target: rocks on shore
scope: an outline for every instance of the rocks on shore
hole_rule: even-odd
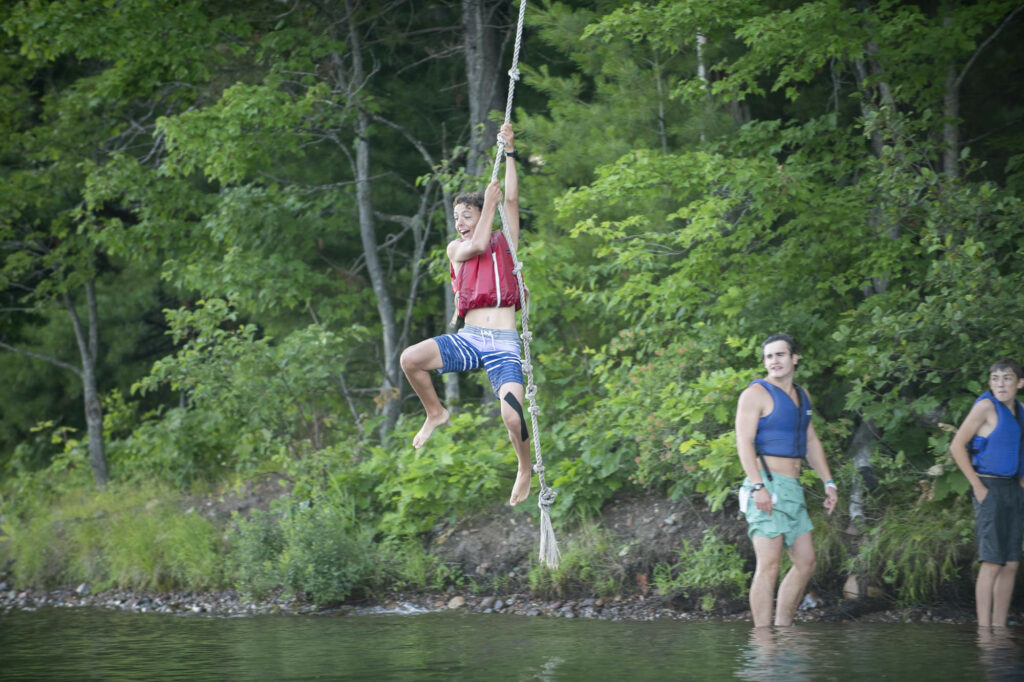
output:
[[[46,591],[9,589],[0,592],[0,613],[16,610],[30,611],[42,608],[63,608],[86,607],[135,612],[216,616],[237,616],[267,614],[281,614],[337,616],[383,614],[413,614],[445,611],[621,621],[650,621],[654,620],[750,622],[749,611],[707,613],[678,609],[666,600],[642,595],[541,601],[528,594],[487,595],[465,594],[434,595],[413,593],[400,595],[381,603],[348,604],[324,608],[280,595],[257,603],[248,602],[235,592],[188,593],[184,592],[142,593],[126,590],[109,590],[93,594],[86,585]],[[894,610],[882,607],[870,612],[851,612],[842,601],[830,603],[823,599],[819,604],[798,614],[796,622],[912,622],[957,623],[972,622],[973,614],[965,610],[922,607]]]
[[[64,608],[87,607],[148,613],[187,613],[217,615],[248,615],[270,613],[311,613],[317,611],[312,605],[296,603],[290,600],[280,598],[258,603],[246,602],[235,592],[195,593],[178,592],[142,593],[126,590],[110,590],[92,594],[87,583],[74,588],[69,587],[52,590],[22,590],[10,589],[0,592],[0,613],[16,610],[32,611],[42,608]]]

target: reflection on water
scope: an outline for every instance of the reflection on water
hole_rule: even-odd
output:
[[[0,614],[0,676],[4,679],[52,679],[383,680],[697,680],[980,679],[1022,679],[1022,636],[1015,627],[1001,631],[937,624],[803,624],[788,628],[752,629],[748,623],[680,622],[615,622],[458,613],[345,617],[317,616],[265,616],[230,618],[125,613],[83,609],[58,609]]]
[[[977,645],[980,653],[979,658],[981,672],[986,680],[1017,680],[1024,679],[1024,658],[1022,658],[1022,650],[1024,643],[1018,633],[1016,628],[1001,628],[979,627],[977,631]]]
[[[743,653],[741,665],[736,672],[736,677],[740,679],[759,680],[786,679],[827,679],[828,671],[820,669],[815,671],[814,664],[817,649],[824,642],[817,642],[814,633],[794,627],[774,629],[762,626],[762,628],[751,628],[748,646]]]
[[[963,679],[1024,680],[1024,633],[1014,628],[978,628],[974,638],[969,636],[970,626],[906,624],[846,624],[842,625],[805,625],[787,628],[751,628],[747,646],[739,657],[735,678],[751,680],[827,680],[891,678],[898,679]]]

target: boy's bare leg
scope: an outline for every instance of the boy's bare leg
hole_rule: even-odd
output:
[[[413,448],[421,448],[429,438],[435,428],[448,422],[449,413],[442,405],[431,380],[430,372],[441,368],[443,363],[437,342],[433,339],[428,339],[404,349],[400,359],[400,364],[410,384],[422,403],[426,412],[426,418],[420,430],[413,438]]]
[[[523,411],[522,415],[518,412],[504,398],[500,401],[502,419],[507,429],[509,438],[514,448],[517,459],[517,476],[509,500],[510,506],[514,506],[529,498],[532,476],[532,466],[529,440],[522,439],[522,426],[525,419],[524,388],[522,384],[509,382],[502,385],[499,389],[498,394],[503,397],[507,393],[511,393],[519,403]]]
[[[1006,627],[1008,619],[1008,614],[1013,592],[1017,569],[1020,562],[1008,562],[997,572],[993,585],[992,608],[992,619],[991,626],[996,627]]]
[[[755,628],[770,626],[772,622],[773,609],[775,598],[775,590],[777,582],[784,540],[781,535],[774,538],[769,538],[755,534],[751,538],[756,558],[756,567],[749,593],[749,601]],[[753,504],[752,500],[748,503]]]
[[[800,601],[804,594],[806,587],[816,568],[816,562],[811,533],[806,532],[795,539],[793,544],[789,549],[789,555],[793,564],[781,583],[778,592],[775,621],[775,626],[787,626],[791,625]]]
[[[983,561],[980,565],[976,583],[976,613],[979,626],[986,627],[993,625],[993,595],[995,580],[1001,566],[997,564]]]

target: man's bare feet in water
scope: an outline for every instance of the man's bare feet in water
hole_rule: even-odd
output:
[[[515,506],[528,498],[530,493],[532,474],[532,469],[528,467],[524,470],[520,469],[517,474],[516,480],[509,501],[510,506]]]
[[[419,432],[413,437],[413,446],[417,449],[421,448],[426,442],[436,427],[446,424],[449,419],[449,412],[443,407],[441,413],[436,417],[427,416],[423,425]]]

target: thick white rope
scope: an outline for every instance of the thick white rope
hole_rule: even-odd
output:
[[[528,291],[522,275],[522,264],[519,260],[507,223],[503,202],[499,202],[498,208],[503,233],[509,247],[520,294],[523,349],[523,370],[526,377],[525,397],[528,401],[532,428],[534,459],[533,471],[537,473],[540,486],[538,504],[541,513],[539,558],[547,566],[553,568],[558,566],[560,554],[550,518],[550,507],[557,495],[556,491],[548,486],[545,481],[538,417],[540,408],[536,400],[537,387],[534,382],[530,346],[532,334],[529,330]],[[526,5],[526,0],[521,0],[511,69],[508,73],[510,77],[504,123],[510,123],[515,85],[520,78],[518,67]],[[498,178],[499,169],[505,157],[505,140],[499,135],[497,139],[497,152],[492,171],[492,181]]]

